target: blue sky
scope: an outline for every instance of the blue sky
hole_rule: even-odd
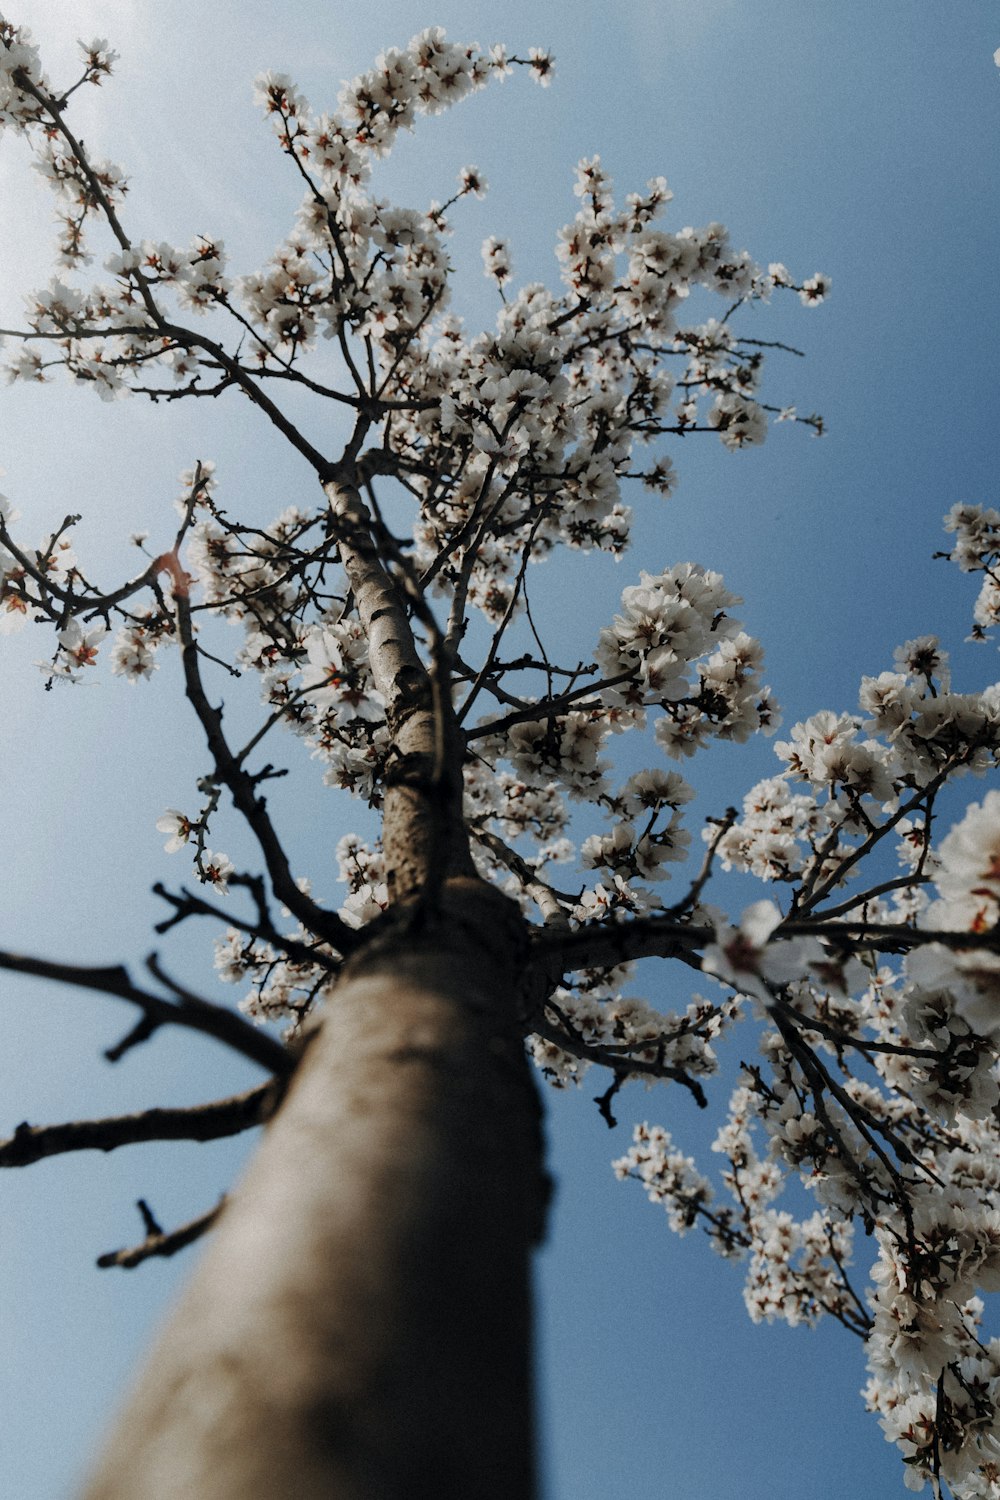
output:
[[[64,78],[74,37],[105,34],[122,53],[118,79],[80,102],[86,141],[126,165],[132,179],[127,215],[136,235],[185,243],[199,231],[223,235],[239,270],[259,265],[281,236],[299,195],[251,101],[250,80],[264,67],[290,71],[316,105],[333,106],[340,81],[429,23],[457,36],[553,48],[558,77],[544,92],[517,77],[420,128],[386,167],[383,190],[417,206],[449,194],[458,167],[474,161],[492,184],[485,202],[470,204],[454,242],[461,306],[472,320],[493,317],[477,247],[492,232],[511,237],[517,278],[552,279],[555,231],[573,213],[572,170],[578,157],[600,152],[622,193],[663,172],[675,193],[669,226],[721,219],[758,260],[833,277],[830,303],[811,313],[792,299],[754,316],[756,336],[795,342],[809,357],[774,356],[768,394],[825,415],[827,437],[780,426],[762,449],[734,457],[713,441],[688,440],[672,451],[682,484],[669,504],[644,503],[631,558],[554,575],[548,605],[593,636],[636,571],[691,559],[719,569],[746,600],[742,617],[763,643],[787,723],[824,707],[852,709],[860,676],[887,668],[895,644],[933,630],[954,650],[957,686],[969,689],[997,676],[994,649],[964,646],[975,588],[930,554],[944,544],[939,518],[957,500],[995,503],[997,186],[1000,24],[990,0],[938,6],[910,1],[648,0],[505,5],[500,25],[482,0],[389,1],[365,14],[345,0],[286,0],[280,11],[262,1],[12,0],[5,13],[34,27],[53,77]],[[584,1090],[547,1100],[558,1199],[539,1277],[546,1499],[828,1500],[905,1494],[899,1462],[861,1406],[862,1351],[846,1333],[752,1328],[741,1306],[739,1270],[719,1264],[694,1236],[679,1242],[634,1187],[616,1185],[607,1163],[626,1148],[631,1119],[660,1119],[691,1149],[705,1149],[713,1131],[684,1096],[627,1091],[612,1136]],[[166,806],[189,807],[204,762],[169,667],[136,691],[108,678],[77,692],[44,694],[34,661],[48,646],[39,636],[0,641],[4,875],[0,944],[84,961],[141,960],[160,911],[148,886],[186,873],[165,857],[153,823]],[[190,1267],[187,1258],[118,1276],[93,1270],[95,1254],[141,1237],[133,1200],[147,1196],[166,1223],[201,1212],[232,1179],[240,1145],[145,1147],[104,1159],[84,1154],[0,1178],[0,1314],[8,1354],[0,1370],[0,1471],[11,1500],[62,1500],[168,1298]],[[86,393],[58,386],[2,392],[3,486],[39,536],[71,510],[85,512],[77,549],[111,578],[125,563],[130,532],[165,526],[179,471],[199,456],[215,458],[234,499],[271,514],[302,497],[310,478],[235,406],[102,406]],[[99,1056],[129,1023],[118,1004],[4,976],[3,1134],[16,1124],[198,1100],[249,1084],[254,1074],[211,1046],[163,1036],[113,1070]],[[48,272],[48,206],[17,142],[0,143],[0,250],[0,305],[4,319]],[[324,795],[291,744],[296,776],[278,800],[296,857],[332,899],[331,850],[354,820]],[[765,742],[710,755],[698,778],[701,812],[719,810],[777,764]],[[210,957],[208,931],[163,947],[174,970],[196,980]],[[676,978],[642,974],[646,995],[668,1007],[687,1003]]]

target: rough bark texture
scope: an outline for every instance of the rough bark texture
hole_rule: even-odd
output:
[[[413,932],[399,915],[348,971],[241,1188],[234,1196],[184,1299],[170,1320],[87,1494],[88,1500],[489,1500],[525,1500],[533,1494],[529,1257],[544,1211],[537,1100],[523,1055],[516,997],[524,934],[519,917],[504,898],[473,881],[449,881],[436,918],[422,910]]]

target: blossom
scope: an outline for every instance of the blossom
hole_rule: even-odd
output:
[[[488,189],[488,183],[477,167],[469,165],[461,169],[457,176],[463,192],[473,194],[478,198],[484,198]]]
[[[212,885],[218,891],[224,893],[228,887],[229,878],[234,872],[233,862],[224,854],[205,849],[201,853],[196,862],[198,876],[201,881]]]
[[[756,997],[766,1006],[773,1003],[772,987],[779,987],[804,975],[810,963],[822,958],[822,950],[816,940],[810,938],[771,942],[770,937],[783,919],[779,908],[770,900],[761,900],[746,908],[737,928],[723,920],[716,923],[716,942],[706,948],[701,961],[702,970],[743,993]]]
[[[815,306],[822,302],[829,294],[831,282],[829,276],[817,273],[802,283],[799,293],[800,301],[807,306]]]
[[[966,1022],[971,1029],[981,1036],[995,1036],[1000,1030],[1000,954],[986,950],[954,950],[932,942],[909,955],[906,962],[906,971],[919,993],[946,995],[949,1009]]]
[[[501,288],[510,280],[512,274],[509,248],[506,241],[491,236],[483,242],[481,254],[484,264],[484,274],[489,278],[494,279]]]
[[[155,825],[158,831],[168,835],[165,851],[169,853],[175,852],[188,842],[194,827],[193,823],[185,814],[169,808],[165,814],[158,819]]]
[[[51,670],[54,675],[69,682],[79,682],[81,671],[96,664],[100,645],[108,633],[107,626],[97,626],[85,631],[77,619],[72,619],[58,634],[58,654],[51,668],[42,662],[43,670]]]
[[[938,638],[928,634],[907,642],[894,651],[894,660],[898,667],[912,678],[921,678],[928,682],[933,678],[937,679],[946,690],[949,684],[948,654],[940,650]]]
[[[134,629],[121,632],[117,638],[112,652],[112,672],[123,676],[132,684],[142,679],[151,677],[158,665],[154,658],[151,644],[140,630]]]
[[[981,803],[972,804],[961,821],[947,834],[938,847],[939,866],[934,881],[943,899],[930,908],[927,924],[980,933],[1000,922],[1000,791],[990,791]]]
[[[357,720],[372,724],[378,723],[384,719],[384,700],[373,684],[367,660],[367,644],[362,631],[354,625],[338,622],[308,631],[304,641],[308,663],[302,670],[302,689],[316,705],[337,724],[344,724]]]
[[[350,893],[340,911],[340,916],[351,928],[358,928],[367,924],[379,916],[388,908],[389,898],[387,885],[383,882],[373,884],[366,881]]]
[[[543,87],[547,87],[551,84],[554,74],[554,59],[552,54],[532,46],[529,50],[529,56],[531,60],[531,76]]]

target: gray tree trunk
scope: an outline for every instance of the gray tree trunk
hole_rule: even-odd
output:
[[[396,918],[344,976],[244,1182],[227,1207],[188,1290],[164,1331],[86,1494],[88,1500],[472,1500],[528,1500],[534,1493],[529,1262],[545,1209],[537,1098],[524,1058],[516,1000],[524,929],[510,902],[473,880],[449,880],[436,917]]]

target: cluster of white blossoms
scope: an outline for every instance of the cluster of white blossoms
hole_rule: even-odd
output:
[[[897,965],[860,961],[830,936],[786,936],[781,911],[770,901],[750,907],[737,928],[715,917],[716,942],[704,950],[701,965],[733,994],[753,997],[767,1023],[759,1038],[762,1061],[746,1068],[715,1146],[730,1162],[723,1179],[735,1206],[719,1208],[695,1164],[657,1127],[639,1127],[634,1146],[615,1166],[620,1176],[636,1177],[682,1231],[699,1222],[720,1253],[749,1259],[745,1295],[750,1315],[795,1323],[828,1313],[865,1338],[871,1377],[865,1395],[887,1434],[902,1450],[912,1488],[945,1481],[958,1500],[1000,1495],[1000,1341],[984,1337],[978,1295],[1000,1289],[1000,1060],[1000,961],[995,948],[975,944],[995,932],[1000,911],[1000,792],[989,791],[929,853],[927,819],[900,819],[902,798],[934,803],[929,780],[895,769],[888,792],[872,784],[843,796],[858,763],[850,752],[860,725],[829,713],[798,727],[782,754],[792,765],[786,776],[759,785],[747,799],[744,819],[715,840],[718,855],[769,880],[793,883],[802,915],[824,912],[823,897],[858,869],[858,851],[904,832],[907,873],[837,906],[834,915],[864,910],[867,929],[948,934],[948,942],[924,941]],[[1000,745],[990,691],[967,739],[947,731],[948,762],[954,771],[997,761]],[[857,1217],[873,1231],[878,1253],[867,1290],[850,1279],[851,1223]],[[916,870],[935,887],[938,899],[892,911],[882,896],[912,879]],[[899,653],[910,674],[940,674],[944,667],[936,642],[924,639]],[[804,1221],[774,1207],[778,1195],[795,1180],[805,1184],[820,1206]],[[851,1053],[866,1059],[872,1074],[865,1082],[848,1066]],[[810,794],[790,792],[791,778],[809,784]],[[765,1156],[753,1144],[760,1131],[768,1142]],[[914,700],[908,722],[923,711]],[[897,716],[890,737],[907,722]]]
[[[644,723],[644,706],[657,705],[664,711],[655,728],[656,741],[674,759],[691,756],[711,738],[742,742],[757,730],[772,732],[778,725],[777,711],[758,673],[764,657],[760,646],[727,611],[741,600],[725,588],[721,575],[684,563],[657,575],[641,574],[641,584],[623,590],[621,614],[601,632],[596,659],[606,679],[611,679],[605,698],[619,710],[618,722]]]
[[[1000,792],[990,791],[932,846],[932,824],[942,787],[970,770],[979,776],[1000,764],[1000,685],[965,695],[951,691],[947,657],[934,636],[909,641],[895,652],[895,670],[862,681],[859,715],[823,712],[800,724],[775,748],[786,769],[748,792],[741,814],[705,828],[712,859],[788,889],[786,913],[771,901],[757,902],[737,924],[703,907],[716,939],[702,949],[701,966],[733,997],[751,997],[762,1026],[759,1063],[746,1067],[715,1146],[729,1161],[722,1178],[734,1203],[719,1208],[707,1179],[661,1127],[642,1126],[615,1171],[640,1181],[677,1230],[700,1224],[719,1253],[748,1260],[745,1298],[752,1317],[801,1322],[828,1313],[865,1339],[871,1376],[865,1399],[903,1455],[911,1488],[946,1484],[957,1500],[1000,1496],[1000,1341],[983,1333],[980,1295],[1000,1289],[1000,961],[995,936],[1000,920]],[[991,588],[997,513],[957,506],[945,522],[961,539],[951,557],[967,571],[984,570]],[[851,1280],[851,1227],[857,1218],[873,1233],[878,1252],[868,1288]],[[776,1198],[795,1181],[814,1193],[819,1207],[804,1220],[774,1206]],[[868,1081],[855,1072],[855,1057],[870,1067]]]
[[[964,572],[983,572],[984,578],[974,609],[973,639],[983,640],[988,631],[1000,623],[1000,511],[976,505],[956,504],[945,517],[945,529],[955,534],[955,545],[949,556]]]
[[[729,1157],[730,1167],[723,1177],[738,1207],[717,1207],[711,1183],[700,1173],[693,1158],[681,1152],[663,1127],[641,1124],[635,1127],[632,1148],[612,1165],[618,1178],[639,1180],[651,1201],[664,1208],[671,1228],[682,1235],[697,1225],[704,1229],[716,1251],[726,1259],[749,1259],[744,1295],[746,1306],[754,1322],[781,1320],[793,1325],[814,1323],[826,1312],[853,1328],[864,1315],[852,1293],[844,1271],[851,1258],[852,1226],[848,1221],[831,1226],[820,1211],[799,1222],[790,1214],[770,1207],[782,1186],[781,1175],[772,1161],[758,1159],[740,1127],[741,1103],[746,1110],[744,1091],[736,1091],[729,1121],[713,1147]]]
[[[705,864],[671,906],[660,893],[689,853],[689,782],[664,764],[778,726],[758,644],[730,613],[739,601],[717,574],[687,563],[641,573],[589,656],[563,664],[528,609],[528,573],[558,548],[623,553],[631,535],[626,483],[669,496],[677,480],[663,437],[703,431],[735,451],[763,440],[770,415],[822,431],[822,421],[764,401],[762,344],[740,337],[737,307],[785,289],[813,307],[830,291],[822,274],[797,283],[781,263],[759,268],[718,223],[667,231],[658,224],[673,196],[660,176],[619,204],[599,158],[580,162],[575,216],[558,234],[559,289],[517,284],[507,240],[487,238],[482,267],[499,294],[495,326],[473,334],[449,310],[451,208],[486,184],[467,166],[451,199],[419,209],[385,203],[369,180],[400,132],[520,65],[547,84],[552,57],[456,44],[428,29],[343,88],[336,112],[316,113],[285,74],[258,79],[257,96],[307,191],[293,228],[263,268],[233,276],[220,238],[200,235],[188,248],[128,238],[119,214],[125,179],[74,146],[59,124],[69,94],[53,94],[27,36],[0,20],[0,124],[27,134],[56,195],[63,273],[32,297],[6,366],[11,379],[46,380],[57,366],[107,398],[131,392],[175,398],[239,389],[332,490],[342,483],[358,496],[356,526],[320,491],[273,516],[233,519],[207,462],[184,474],[179,524],[129,583],[101,592],[80,570],[66,525],[36,549],[14,541],[15,515],[0,501],[0,632],[37,619],[55,632],[49,679],[87,681],[112,628],[111,668],[133,683],[151,677],[162,645],[182,646],[188,695],[217,740],[224,733],[197,675],[231,625],[239,637],[224,663],[259,684],[265,719],[245,747],[218,752],[197,815],[169,809],[156,824],[171,850],[189,853],[202,886],[250,892],[257,918],[236,916],[216,952],[220,977],[250,988],[241,1005],[254,1019],[298,1024],[329,992],[340,959],[303,881],[283,887],[291,931],[278,931],[262,884],[213,851],[223,783],[245,773],[243,817],[264,818],[259,786],[276,770],[245,770],[276,725],[303,738],[330,785],[380,808],[395,751],[392,690],[380,691],[346,556],[365,552],[438,693],[450,694],[455,745],[464,749],[465,823],[479,871],[521,901],[537,951],[566,942],[530,1015],[532,1056],[555,1087],[574,1086],[596,1063],[612,1073],[602,1112],[624,1081],[681,1082],[701,1101],[724,1035],[749,1015],[760,1057],[744,1065],[716,1145],[730,1202],[721,1207],[695,1163],[660,1126],[642,1126],[615,1171],[640,1181],[679,1232],[700,1224],[721,1255],[747,1260],[746,1303],[752,1317],[810,1323],[827,1313],[867,1340],[872,1377],[866,1398],[903,1454],[912,1485],[947,1482],[958,1500],[1000,1500],[1000,1345],[984,1337],[977,1294],[1000,1288],[1000,792],[990,791],[942,838],[942,802],[955,778],[1000,764],[1000,689],[955,693],[936,637],[905,642],[888,670],[862,681],[858,713],[814,713],[775,746],[782,768],[705,829]],[[1000,618],[1000,513],[966,504],[948,514],[956,564],[984,576],[973,632],[979,638]],[[382,847],[349,834],[338,843],[339,933],[378,921],[391,901]],[[710,994],[668,1013],[631,994],[632,958],[656,953],[708,974]],[[321,451],[272,396],[276,390],[315,400],[326,435],[331,403],[355,425],[339,459]],[[716,866],[767,880],[788,899],[755,901],[735,923],[703,897]],[[73,285],[93,220],[116,234],[105,285]],[[879,1249],[870,1292],[851,1281],[852,1228],[857,1219]],[[114,55],[101,40],[85,45],[83,82],[101,83]],[[619,782],[612,752],[629,731],[632,766],[652,762]],[[788,1184],[804,1185],[816,1208],[778,1206]],[[302,369],[318,341],[329,341],[316,378]]]
[[[106,161],[90,162],[86,168],[63,140],[47,128],[50,116],[40,96],[50,96],[48,81],[41,68],[37,49],[31,42],[29,33],[0,16],[0,135],[5,129],[34,134],[36,153],[35,165],[54,190],[59,228],[59,256],[65,266],[81,265],[88,257],[83,245],[85,219],[123,201],[126,185],[121,169]],[[100,85],[111,72],[117,55],[103,38],[79,44],[85,68],[79,82]]]
[[[302,1022],[332,991],[331,968],[321,959],[332,956],[320,952],[314,957],[306,943],[293,955],[286,946],[307,936],[301,929],[284,937],[280,947],[231,927],[215,942],[215,969],[222,982],[250,987],[239,1002],[239,1010],[257,1022],[283,1023],[286,1037],[293,1038]]]
[[[744,798],[744,817],[733,822],[716,845],[723,867],[747,871],[764,879],[802,883],[808,892],[827,892],[857,876],[880,819],[892,818],[891,828],[905,836],[900,856],[921,875],[930,874],[934,859],[925,823],[914,824],[904,816],[911,802],[916,807],[948,779],[969,771],[979,774],[996,765],[1000,751],[1000,683],[974,694],[949,692],[947,658],[934,636],[908,642],[895,653],[900,670],[862,679],[859,715],[824,711],[792,727],[790,739],[774,746],[786,769],[783,775],[760,782]],[[915,893],[904,878],[897,883],[897,921],[909,917]]]
[[[336,340],[365,400],[372,399],[360,372],[372,367],[377,397],[393,410],[382,459],[420,503],[415,529],[418,565],[433,570],[436,586],[461,595],[496,623],[517,600],[520,559],[542,557],[558,543],[623,551],[632,514],[620,495],[627,478],[669,494],[675,478],[662,454],[636,470],[633,455],[664,432],[714,431],[730,449],[763,441],[769,409],[758,401],[762,356],[718,319],[681,325],[678,317],[698,288],[735,302],[767,299],[775,287],[794,288],[813,304],[828,284],[819,276],[797,286],[783,266],[761,270],[716,224],[669,233],[653,225],[672,197],[662,177],[616,209],[607,174],[596,157],[580,164],[577,183],[580,210],[558,237],[563,295],[534,284],[520,289],[500,310],[495,332],[471,337],[449,316],[448,211],[456,200],[485,189],[480,173],[466,167],[454,198],[423,210],[397,208],[372,197],[367,185],[373,166],[418,114],[438,112],[521,63],[543,84],[551,78],[551,57],[534,49],[525,59],[454,43],[433,28],[379,59],[374,69],[343,89],[337,114],[316,114],[286,75],[258,79],[257,95],[308,186],[295,230],[262,270],[232,281],[218,237],[199,237],[186,249],[154,241],[118,247],[105,264],[113,282],[83,290],[56,282],[31,297],[27,324],[45,343],[22,342],[7,369],[12,378],[42,379],[58,364],[108,398],[131,389],[154,392],[158,371],[169,389],[205,389],[219,379],[204,336],[186,335],[171,311],[227,314],[249,341],[248,358],[259,373],[289,379],[317,338]],[[506,243],[492,237],[484,249],[487,273],[503,288],[512,276]],[[41,135],[37,105],[27,96],[22,128]],[[720,672],[748,670],[745,663],[719,662]]]
[[[973,805],[940,843],[935,881],[942,900],[927,912],[928,925],[956,931],[983,932],[996,926],[1000,920],[1000,791],[988,792],[982,803]]]
[[[225,983],[251,986],[240,1002],[240,1010],[258,1022],[286,1022],[286,1035],[290,1038],[316,1005],[331,994],[339,958],[327,945],[318,943],[300,924],[275,944],[231,927],[215,945],[215,968]],[[390,905],[380,848],[368,846],[355,835],[346,835],[337,843],[336,856],[340,880],[348,884],[348,894],[337,915],[350,927],[358,928],[379,917]],[[179,837],[186,840],[191,828],[184,819]],[[157,825],[168,832],[169,816]],[[308,895],[308,883],[302,880],[299,887]]]
[[[699,1224],[719,1254],[748,1262],[744,1298],[754,1321],[779,1319],[794,1325],[828,1314],[865,1339],[871,1376],[864,1395],[907,1464],[907,1484],[919,1491],[928,1479],[945,1480],[958,1500],[995,1496],[1000,1477],[1000,1340],[986,1338],[980,1326],[983,1305],[976,1294],[1000,1289],[1000,1166],[995,1115],[998,1097],[995,1048],[988,1055],[989,1097],[970,1113],[949,1109],[947,1127],[928,1122],[913,1075],[932,1072],[922,1058],[934,1034],[913,1027],[914,997],[903,990],[887,1002],[889,981],[881,975],[875,997],[818,1006],[816,1021],[827,1033],[835,1020],[842,1037],[871,1023],[872,1045],[896,1050],[870,1053],[890,1090],[848,1081],[843,1090],[851,1112],[818,1090],[774,1031],[761,1037],[762,1063],[747,1069],[714,1146],[729,1162],[722,1180],[733,1202],[719,1206],[708,1179],[660,1126],[637,1126],[633,1147],[614,1165],[617,1175],[638,1180],[680,1233]],[[878,1252],[867,1289],[851,1277],[854,1217],[870,1228]],[[803,1218],[774,1206],[781,1193],[798,1178],[820,1199],[817,1210]],[[952,1026],[953,1062],[962,1067],[961,1023]],[[893,1179],[905,1176],[906,1210],[892,1200]],[[877,1146],[891,1147],[900,1165],[878,1155]],[[762,1130],[769,1145],[760,1155],[753,1135]],[[909,1079],[895,1064],[910,1062]]]
[[[579,852],[585,868],[605,869],[615,874],[656,881],[666,878],[665,864],[682,861],[688,853],[691,832],[681,827],[680,808],[694,797],[694,790],[677,773],[650,770],[637,773],[628,779],[620,793],[606,798],[606,805],[614,820],[610,833],[590,835],[583,843]]]
[[[585,970],[567,977],[567,983],[556,988],[546,1005],[546,1016],[556,1023],[556,1028],[530,1037],[529,1048],[532,1058],[551,1084],[559,1089],[578,1084],[595,1062],[613,1067],[618,1080],[640,1079],[650,1086],[663,1077],[682,1076],[687,1081],[716,1074],[719,1064],[711,1044],[739,1014],[739,1000],[721,1006],[697,995],[682,1014],[658,1011],[641,998],[621,994],[631,977],[633,965],[621,965],[613,970]]]

